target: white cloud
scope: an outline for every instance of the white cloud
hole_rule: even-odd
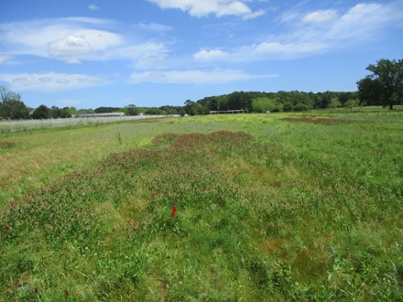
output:
[[[373,3],[369,4],[359,4],[351,8],[348,12],[343,15],[325,32],[325,36],[328,40],[336,42],[354,43],[368,40],[372,40],[378,36],[379,30],[386,26],[390,25],[394,22],[403,18],[403,2],[399,2],[397,6],[393,5],[385,5]]]
[[[49,56],[59,58],[70,57],[74,57],[86,55],[91,52],[91,48],[89,43],[85,39],[75,36],[70,35],[64,38],[53,41],[48,43],[48,52]]]
[[[103,79],[99,76],[93,77],[95,76],[84,76],[86,77],[77,78],[77,81],[81,83],[90,84],[101,84],[103,83]]]
[[[52,81],[53,80],[49,77],[40,77],[42,78],[37,78],[37,81],[40,83],[48,83]]]
[[[244,2],[235,0],[202,0],[204,1],[196,0],[147,0],[150,2],[157,4],[160,8],[165,9],[179,9],[183,11],[188,12],[191,16],[200,17],[208,16],[210,14],[214,14],[218,17],[226,15],[244,16],[246,20],[247,19],[254,18],[262,15],[265,11],[260,11],[253,13],[251,9]]]
[[[311,23],[315,24],[327,22],[332,21],[337,18],[337,14],[336,11],[332,10],[324,10],[320,11],[317,11],[309,13],[302,19],[303,24],[304,23]]]
[[[19,85],[19,84],[24,86],[28,86],[33,85],[36,83],[42,83],[38,81],[37,80],[34,76],[24,75],[23,75],[21,76],[16,77],[11,80],[11,83]]]
[[[210,72],[200,71],[201,70],[181,71],[170,71],[166,72],[156,71],[151,72],[135,73],[131,75],[131,82],[135,84],[147,82],[156,83],[164,83],[169,84],[173,83],[178,84],[215,84],[228,83],[241,80],[248,80],[260,78],[274,77],[278,75],[251,75],[238,70],[221,70],[217,69]]]
[[[49,92],[58,91],[69,90],[88,87],[105,84],[107,79],[112,76],[99,75],[91,76],[80,74],[71,74],[48,72],[50,73],[36,73],[30,74],[26,73],[22,74],[0,74],[0,80],[10,83],[15,90],[29,90]]]
[[[324,10],[305,13],[301,13],[297,11],[289,11],[281,15],[280,23],[286,23],[287,28],[281,34],[271,35],[262,42],[237,48],[230,51],[219,50],[209,51],[203,50],[193,55],[194,59],[200,61],[212,61],[217,58],[231,62],[249,61],[267,59],[290,59],[318,54],[331,51],[345,47],[355,46],[381,37],[379,34],[384,27],[396,25],[394,22],[403,20],[403,2],[397,2],[389,5],[377,4],[359,4],[351,8],[343,14],[338,15],[336,11],[332,10]]]
[[[141,57],[135,65],[134,68],[139,69],[148,70],[157,68],[160,69],[167,64],[165,56],[161,55],[144,55],[146,56]]]
[[[212,50],[210,51],[202,50],[193,55],[193,57],[194,59],[200,61],[207,61],[221,59],[227,56],[229,54],[220,50]]]
[[[4,55],[0,54],[0,64],[1,64],[7,61],[12,59],[14,57],[10,55]]]
[[[100,8],[94,4],[91,4],[87,7],[91,10],[97,10]]]
[[[258,10],[258,11],[251,13],[246,14],[241,17],[245,20],[251,19],[264,15],[266,12],[263,10]]]
[[[105,59],[118,59],[127,58],[133,60],[137,60],[149,56],[161,57],[162,59],[164,53],[166,53],[166,50],[163,44],[159,44],[152,42],[147,42],[147,43],[136,45],[118,48],[104,54]]]
[[[77,58],[69,58],[71,59],[66,59],[66,63],[73,64],[81,64],[81,61]]]
[[[115,25],[116,23],[113,21],[106,19],[99,18],[83,17],[66,17],[68,18],[52,19],[50,20],[54,20],[57,22],[62,21],[66,22],[79,23],[96,25],[103,26]]]
[[[69,84],[70,82],[68,79],[64,78],[60,78],[55,80],[57,82],[55,83],[62,84]]]
[[[81,23],[77,20],[65,19],[56,19],[54,20],[42,20],[30,22],[21,22],[5,24],[0,25],[0,32],[3,36],[4,42],[4,46],[17,55],[22,54],[30,54],[45,57],[49,56],[60,58],[88,55],[91,48],[93,53],[102,52],[109,48],[118,46],[122,43],[122,39],[119,35],[104,30],[89,28],[92,24]]]
[[[117,29],[117,25],[108,20],[91,18],[76,17],[74,18],[48,19],[26,22],[20,22],[0,24],[0,46],[3,50],[4,56],[32,55],[49,58],[63,60],[69,63],[76,64],[80,63],[84,60],[99,61],[122,59],[126,59],[135,60],[149,55],[162,56],[166,51],[163,43],[148,42],[142,43],[138,41],[134,42],[132,38],[109,30],[109,28]],[[148,26],[154,30],[168,30],[169,27],[152,23]]]
[[[148,73],[148,76],[155,79],[160,79],[165,77],[165,74],[162,72],[161,72],[155,71],[157,72],[152,72]]]
[[[0,64],[1,64],[12,59],[13,57],[14,56],[8,55],[4,55],[0,54]]]
[[[144,57],[140,60],[147,62],[156,62],[163,61],[164,59],[164,57],[162,56],[149,55],[149,56]]]
[[[143,24],[145,23],[139,23],[139,25],[138,25],[140,28],[148,30],[161,32],[166,31],[171,31],[172,29],[172,27],[166,25],[155,23]]]

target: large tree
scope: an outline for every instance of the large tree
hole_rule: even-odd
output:
[[[10,90],[4,86],[0,86],[0,117],[11,119],[21,119],[19,118],[28,119],[29,117],[29,110],[26,106],[21,100],[21,95]]]
[[[359,93],[360,101],[369,104],[380,104],[384,106],[389,106],[389,110],[393,110],[393,105],[401,104],[403,99],[403,60],[395,60],[381,59],[375,64],[370,64],[366,69],[373,73],[369,75],[357,82]]]
[[[50,109],[45,105],[41,105],[33,111],[32,116],[35,119],[47,119],[52,118],[52,110]]]
[[[127,115],[131,116],[138,115],[139,113],[139,108],[135,107],[137,106],[133,104],[130,104],[124,108],[128,109],[127,110]]]

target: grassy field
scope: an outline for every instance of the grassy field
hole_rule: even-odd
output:
[[[336,110],[298,113],[202,116],[107,124],[0,134],[0,301],[323,301],[403,301],[403,112],[379,110],[349,112]]]

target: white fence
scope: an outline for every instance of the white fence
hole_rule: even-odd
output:
[[[35,129],[40,129],[62,127],[103,123],[134,120],[143,119],[160,118],[169,117],[178,117],[179,115],[141,115],[136,116],[109,117],[83,118],[61,118],[55,119],[33,120],[6,120],[0,121],[0,133],[5,132],[12,132],[25,131]]]

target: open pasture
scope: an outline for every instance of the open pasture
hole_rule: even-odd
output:
[[[365,112],[313,111],[305,114],[217,115],[140,121],[0,134],[0,301],[347,301],[403,301],[403,112]]]

